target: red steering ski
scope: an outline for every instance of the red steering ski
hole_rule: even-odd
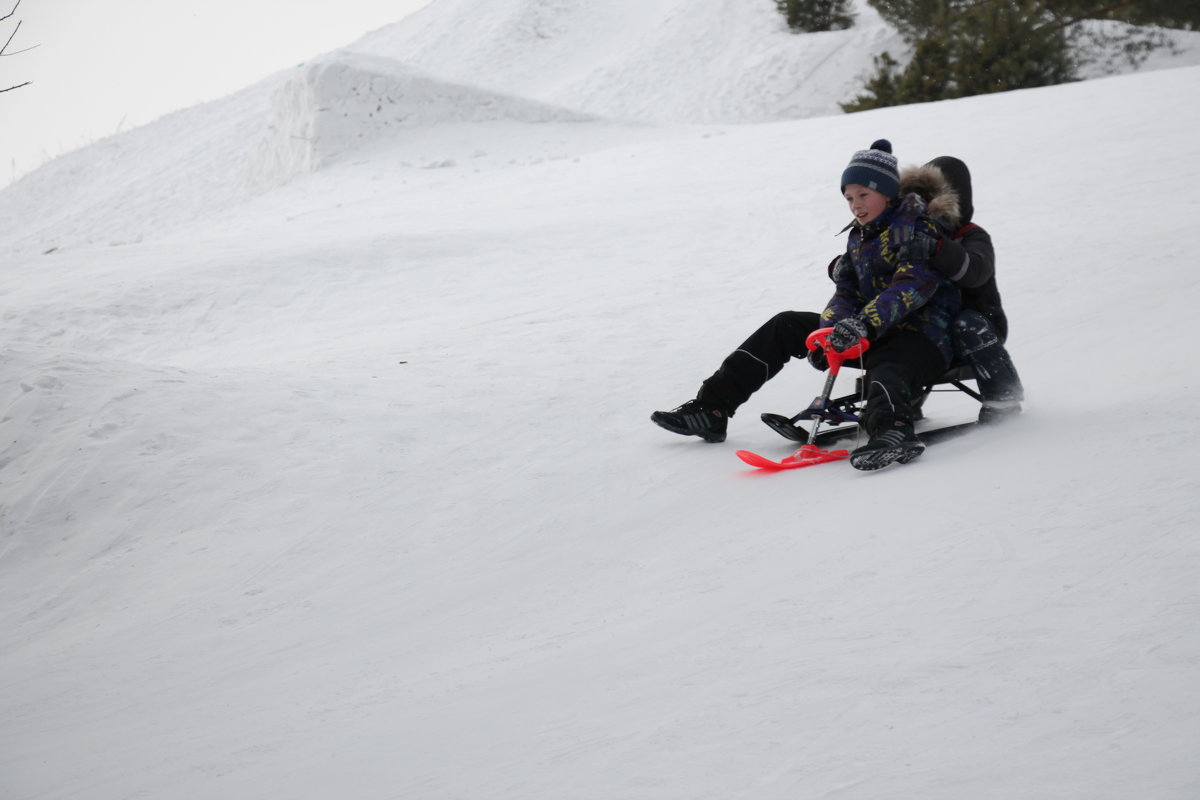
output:
[[[833,386],[843,362],[860,357],[869,347],[869,341],[863,337],[857,344],[842,352],[834,351],[827,339],[834,328],[828,327],[816,330],[806,338],[807,349],[814,352],[819,346],[824,350],[829,366],[822,394],[809,407],[816,410],[812,417],[813,424],[808,437],[809,442],[814,442],[823,418],[818,412],[826,406],[831,396]],[[735,453],[744,462],[759,469],[770,470],[795,469],[848,458],[850,454],[848,450],[824,450],[813,444],[806,444],[779,462],[746,450],[740,450]]]

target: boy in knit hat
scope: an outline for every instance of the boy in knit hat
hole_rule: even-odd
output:
[[[961,296],[952,283],[930,265],[928,254],[908,246],[918,235],[937,238],[937,227],[924,214],[924,203],[918,195],[899,196],[899,169],[889,141],[877,140],[869,149],[856,152],[842,174],[841,191],[853,216],[846,252],[829,267],[836,289],[822,314],[789,310],[775,315],[726,358],[716,372],[703,382],[696,397],[673,411],[655,411],[650,419],[667,430],[717,443],[726,439],[727,419],[793,357],[806,356],[813,366],[824,371],[828,366],[822,349],[809,353],[804,341],[816,328],[831,327],[830,346],[841,353],[866,337],[872,344],[861,360],[866,370],[866,403],[861,422],[871,439],[851,454],[851,464],[858,469],[877,469],[897,461],[906,464],[925,449],[913,429],[914,402],[921,386],[936,379],[950,363],[952,352],[949,327],[961,304]]]

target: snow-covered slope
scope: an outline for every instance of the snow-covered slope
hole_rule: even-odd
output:
[[[867,3],[859,1],[853,29],[800,36],[788,31],[771,2],[644,0],[597,4],[570,0],[495,0],[483,6],[461,0],[438,0],[414,15],[224,99],[172,114],[140,129],[108,139],[53,161],[0,194],[0,240],[21,251],[45,251],[82,244],[136,242],[177,226],[209,219],[208,210],[229,208],[308,171],[349,159],[365,159],[382,142],[393,158],[416,168],[497,160],[518,164],[540,159],[547,148],[577,151],[596,141],[595,128],[563,124],[602,118],[611,126],[638,127],[648,124],[743,124],[841,113],[838,104],[858,93],[877,53],[887,50],[903,55],[904,44]],[[1171,32],[1173,48],[1153,54],[1146,69],[1200,64],[1200,32]],[[536,137],[502,137],[502,148],[479,148],[478,123],[539,122]],[[63,203],[54,187],[69,183],[82,187],[78,202]],[[1101,62],[1089,68],[1091,78],[1122,66]]]
[[[493,0],[484,11],[468,0],[441,0],[407,20],[376,32],[351,45],[350,49],[386,55],[454,80],[504,90],[605,117],[662,122],[753,122],[838,113],[838,103],[854,95],[875,53],[901,47],[900,39],[867,4],[861,4],[856,26],[848,30],[798,36],[789,32],[773,2],[746,3],[741,0],[644,0],[638,3],[596,3],[574,0],[532,3],[527,0]]]
[[[240,797],[576,800],[708,798],[1191,798],[1200,792],[1197,607],[1197,354],[1187,346],[1198,285],[1179,228],[1198,212],[1191,151],[1198,67],[864,114],[758,124],[659,125],[523,120],[512,108],[596,109],[443,76],[468,105],[489,97],[506,112],[474,122],[452,117],[353,147],[280,185],[247,182],[236,192],[181,180],[212,169],[214,142],[253,161],[268,136],[273,102],[294,73],[55,163],[0,194],[3,292],[0,375],[0,796],[19,798]],[[1014,354],[1029,390],[1027,415],[1015,426],[936,446],[914,464],[866,475],[839,464],[774,477],[751,474],[732,454],[739,446],[784,455],[789,448],[755,418],[808,402],[820,380],[805,364],[790,366],[735,417],[725,446],[674,437],[648,422],[650,411],[679,404],[752,328],[781,308],[819,308],[830,291],[824,271],[846,217],[835,183],[852,150],[887,135],[905,164],[958,153],[975,172],[977,217],[996,238]],[[378,68],[391,88],[436,72],[421,64]],[[972,414],[969,404],[948,396],[929,409],[936,422]],[[463,9],[440,0],[416,21],[434,27]],[[627,2],[630,30],[668,5]],[[132,185],[142,205],[114,207]],[[575,4],[526,3],[528,13]]]
[[[247,180],[249,146],[266,131],[273,81],[266,81],[223,99],[170,114],[149,125],[101,141],[51,161],[0,192],[0,248],[39,252],[81,244],[118,244],[134,242],[207,215],[212,209],[236,204],[255,193]]]

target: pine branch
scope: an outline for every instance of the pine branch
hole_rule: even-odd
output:
[[[1057,9],[1055,3],[1051,2],[1046,4],[1046,9],[1049,14],[1057,22],[1056,29],[1065,30],[1088,20],[1107,18],[1110,14],[1138,8],[1139,3],[1126,1],[1124,2],[1115,2],[1096,8],[1075,9],[1074,14],[1070,12],[1062,12]],[[1076,6],[1072,2],[1069,6]]]

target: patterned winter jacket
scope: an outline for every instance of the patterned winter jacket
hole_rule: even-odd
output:
[[[953,359],[949,325],[961,307],[961,294],[954,284],[932,266],[926,258],[910,258],[906,245],[918,228],[935,238],[940,235],[937,225],[925,215],[925,203],[917,194],[909,194],[895,202],[876,219],[864,226],[854,225],[849,235],[846,253],[836,263],[830,273],[837,289],[821,316],[823,326],[831,326],[845,317],[862,314],[873,329],[874,338],[884,337],[893,329],[914,331],[923,334],[939,348],[947,365]]]

